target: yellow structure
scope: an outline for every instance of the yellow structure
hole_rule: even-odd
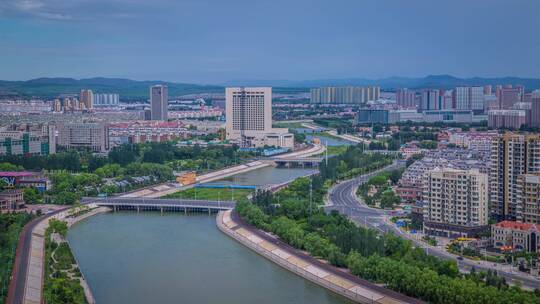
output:
[[[188,171],[190,172],[185,172],[177,176],[176,181],[180,184],[184,186],[186,185],[190,185],[196,183],[196,172],[194,171]]]

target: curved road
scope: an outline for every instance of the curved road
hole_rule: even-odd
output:
[[[358,224],[370,228],[376,229],[384,233],[392,232],[410,240],[416,246],[423,248],[427,253],[440,258],[448,259],[452,259],[456,261],[460,270],[468,272],[473,267],[480,270],[486,270],[490,269],[497,272],[500,276],[504,277],[509,281],[520,281],[524,287],[535,289],[540,287],[540,280],[527,275],[500,269],[490,267],[484,263],[468,259],[458,260],[458,256],[447,252],[443,249],[428,245],[405,234],[391,223],[385,220],[389,211],[369,207],[358,199],[355,192],[358,186],[368,181],[370,177],[375,175],[382,171],[396,169],[404,166],[404,162],[397,161],[392,164],[380,170],[349,180],[340,183],[331,188],[328,197],[330,205],[325,207],[326,210],[336,210],[345,215]]]
[[[5,304],[19,304],[23,303],[26,283],[31,243],[32,235],[34,229],[37,224],[48,217],[52,216],[68,208],[68,207],[56,210],[53,212],[46,215],[35,218],[25,225],[20,235],[13,267],[12,276],[8,289],[8,294]]]

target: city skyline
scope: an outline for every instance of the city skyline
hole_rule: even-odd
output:
[[[322,1],[316,5],[301,1],[293,3],[255,3],[240,1],[221,3],[217,1],[175,1],[161,0],[148,4],[143,1],[79,1],[9,0],[0,4],[0,28],[5,29],[0,36],[5,43],[0,49],[0,79],[17,80],[51,76],[86,78],[98,76],[137,79],[161,79],[169,81],[199,83],[222,83],[228,81],[267,79],[312,79],[360,77],[367,78],[381,78],[393,76],[414,77],[433,74],[450,74],[462,77],[499,77],[503,76],[540,77],[536,55],[540,50],[540,43],[534,39],[534,29],[540,27],[540,21],[533,15],[540,7],[537,1],[520,1],[520,5],[507,5],[505,1],[496,0],[479,3],[461,1],[435,4],[428,1],[417,1],[414,5],[391,1],[345,2],[338,4]],[[236,37],[254,37],[249,44],[233,43]],[[230,19],[230,15],[243,11],[243,18]],[[502,24],[497,20],[513,20]],[[152,17],[157,14],[162,17],[157,20]]]

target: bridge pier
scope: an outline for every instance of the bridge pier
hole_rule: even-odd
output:
[[[140,206],[137,206],[137,213],[141,212],[140,211]]]

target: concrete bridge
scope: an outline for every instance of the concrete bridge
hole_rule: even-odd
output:
[[[275,162],[277,166],[308,166],[315,167],[319,165],[319,164],[325,160],[321,157],[296,157],[294,158],[272,158],[271,160]]]
[[[116,211],[121,210],[148,211],[173,212],[203,212],[211,213],[220,211],[233,209],[236,206],[234,201],[197,200],[187,199],[163,199],[139,198],[129,197],[131,198],[113,197],[95,198],[83,198],[81,202],[84,204],[94,203],[98,206],[103,206],[108,207]]]

